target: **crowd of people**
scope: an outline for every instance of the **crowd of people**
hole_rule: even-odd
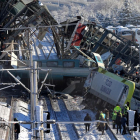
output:
[[[121,108],[118,104],[117,104],[112,113],[112,119],[111,117],[113,124],[113,129],[117,128],[116,129],[116,133],[117,135],[119,130],[120,134],[124,135],[126,134],[126,130],[127,114],[128,110],[130,110],[129,103],[128,101],[122,109]],[[105,121],[103,122],[98,122],[97,125],[96,124],[98,130],[102,132],[102,136],[104,134],[104,130],[107,130],[108,128],[110,114],[108,109],[103,109],[105,110],[99,111],[96,113],[96,120]],[[87,114],[84,120],[85,121],[91,121],[91,116],[90,118],[89,114]],[[90,125],[90,123],[86,124],[85,123],[86,131],[86,132],[89,131]],[[140,131],[140,114],[137,118],[137,122],[139,125],[139,133]],[[123,128],[123,132],[122,130]]]
[[[113,129],[115,129],[116,124],[117,126],[117,130],[116,134],[118,134],[118,128],[120,132],[120,134],[124,135],[125,133],[126,135],[126,129],[127,115],[127,111],[130,110],[129,106],[129,102],[127,102],[127,105],[126,103],[122,111],[121,107],[118,105],[117,104],[113,111],[112,116],[113,125]],[[123,130],[121,134],[121,129],[123,126]]]

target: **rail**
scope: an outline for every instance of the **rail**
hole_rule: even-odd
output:
[[[52,113],[54,118],[55,118],[56,121],[57,119],[55,112],[54,112],[51,99],[49,98],[50,103],[49,103],[51,110]],[[58,131],[58,135],[59,133],[60,140],[62,140],[62,134],[61,136],[60,128],[58,124],[56,124],[56,128]],[[48,103],[48,102],[47,101],[47,103]]]

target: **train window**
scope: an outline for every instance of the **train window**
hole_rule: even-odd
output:
[[[48,62],[46,63],[47,67],[57,67],[58,66],[58,62],[54,61],[50,61],[52,62]]]
[[[96,57],[98,61],[98,62],[102,62],[100,57],[98,56],[96,56]]]
[[[42,67],[42,62],[40,61],[38,61],[38,66],[41,67]]]
[[[63,62],[63,67],[70,68],[74,67],[75,63],[73,62]]]

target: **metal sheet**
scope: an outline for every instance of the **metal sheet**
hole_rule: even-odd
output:
[[[32,0],[23,0],[21,1],[25,4],[28,4],[34,1]]]
[[[96,72],[92,80],[91,89],[95,90],[96,91],[101,95],[99,96],[104,96],[108,98],[108,99],[115,100],[113,101],[118,102],[120,96],[124,88],[124,84],[113,79],[103,74],[97,72],[97,74]]]
[[[17,67],[17,57],[12,51],[11,58],[11,66],[16,69]]]

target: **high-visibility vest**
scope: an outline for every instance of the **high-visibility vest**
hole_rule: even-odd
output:
[[[104,117],[103,113],[100,113],[99,120],[102,118],[104,118]]]
[[[114,112],[112,116],[112,120],[116,120],[117,113]]]
[[[125,106],[124,110],[124,114],[126,114],[129,109],[129,106]]]
[[[114,111],[119,112],[120,111],[121,113],[121,109],[120,106],[116,106],[114,109]]]

